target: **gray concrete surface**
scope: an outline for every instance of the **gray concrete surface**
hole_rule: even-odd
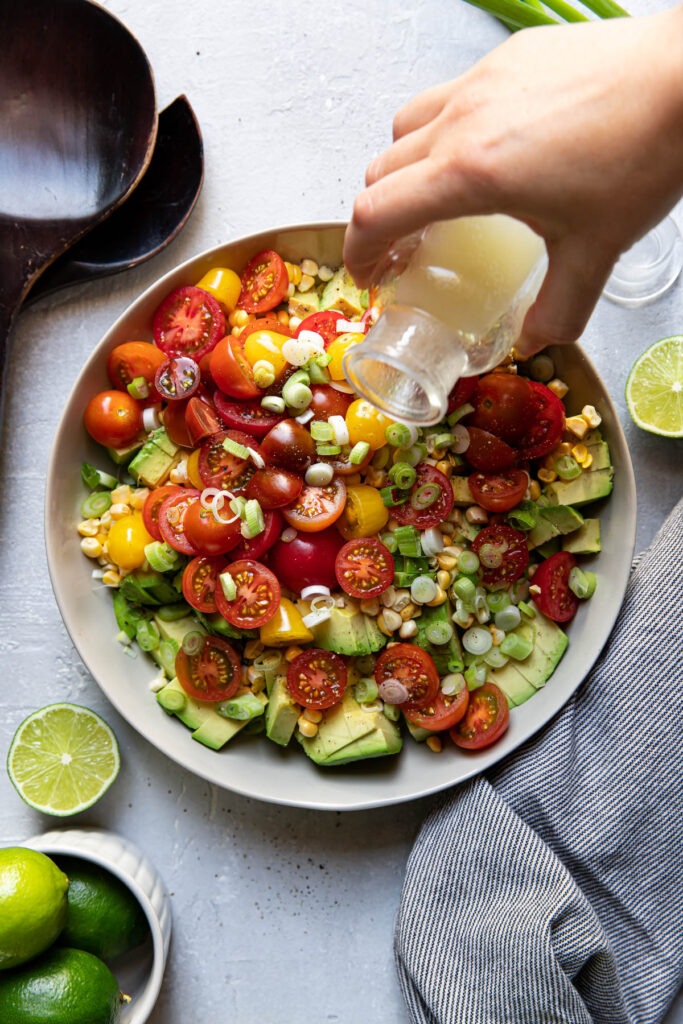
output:
[[[414,92],[458,74],[507,35],[491,18],[455,0],[424,0],[397,5],[368,0],[321,5],[310,0],[248,4],[243,0],[110,0],[105,4],[139,36],[155,71],[160,109],[184,91],[196,110],[206,145],[206,185],[189,226],[163,254],[135,272],[60,294],[25,312],[17,323],[9,378],[2,462],[0,593],[0,759],[20,721],[33,709],[61,699],[83,703],[103,714],[117,732],[123,766],[116,785],[82,821],[112,828],[136,840],[158,864],[173,895],[174,935],[165,985],[152,1021],[156,1024],[324,1024],[396,1024],[407,1019],[393,971],[391,947],[393,923],[406,857],[430,801],[362,813],[320,814],[256,803],[214,788],[167,761],[112,711],[71,647],[51,593],[42,540],[43,480],[53,434],[64,402],[82,362],[108,326],[145,286],[182,259],[236,235],[268,225],[347,216],[368,160],[389,143],[393,111]],[[624,383],[633,360],[653,341],[683,328],[683,282],[666,299],[639,311],[626,311],[601,300],[584,341],[617,403],[632,451],[639,496],[638,547],[646,546],[681,491],[681,445],[640,432],[629,420],[623,401]],[[53,824],[22,804],[2,771],[0,775],[0,844],[12,844]]]

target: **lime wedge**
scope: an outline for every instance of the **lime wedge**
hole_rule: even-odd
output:
[[[25,719],[16,732],[10,747],[7,764],[8,774],[19,794],[29,806],[41,812],[59,816],[75,814],[92,806],[106,791],[118,774],[120,762],[118,746],[114,733],[101,717],[87,708],[67,703],[59,703],[38,710]]]
[[[658,340],[642,354],[633,366],[626,385],[626,400],[631,417],[639,427],[656,434],[669,437],[683,437],[683,334]]]

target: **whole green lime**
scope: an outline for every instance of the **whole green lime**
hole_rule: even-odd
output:
[[[20,847],[0,848],[0,971],[19,965],[42,952],[56,940],[66,920],[68,879],[52,860],[40,852]]]
[[[58,857],[57,862],[69,878],[69,889],[66,922],[59,941],[63,945],[84,950],[107,961],[127,952],[144,941],[149,931],[147,920],[139,902],[125,885],[109,872],[88,861],[70,857]]]
[[[31,963],[0,974],[0,1020],[5,1024],[115,1024],[119,1021],[122,998],[117,981],[107,966],[95,956],[81,950],[53,947]]]

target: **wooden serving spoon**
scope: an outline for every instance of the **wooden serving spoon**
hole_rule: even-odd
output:
[[[185,96],[180,96],[159,114],[156,144],[152,158],[143,178],[129,197],[107,218],[55,260],[36,281],[25,300],[25,305],[70,285],[108,276],[132,268],[155,255],[174,239],[186,222],[197,200],[203,182],[203,147],[201,135],[193,110]]]
[[[0,387],[4,395],[10,331],[18,308],[31,285],[53,259],[119,204],[136,185],[152,157],[157,127],[154,85],[151,70],[140,44],[118,20],[91,0],[22,0],[18,3],[0,2],[0,37],[4,49],[0,63]]]

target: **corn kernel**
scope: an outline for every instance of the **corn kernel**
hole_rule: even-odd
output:
[[[372,617],[376,617],[379,613],[380,607],[377,597],[369,599],[364,599],[360,601],[360,609],[365,614]]]
[[[472,524],[482,524],[488,522],[488,512],[480,506],[474,505],[468,508],[465,514],[465,517],[468,522]]]
[[[570,454],[571,450],[571,445],[567,442],[560,442],[553,450],[552,455],[554,459],[556,459]]]
[[[491,633],[493,646],[498,646],[502,643],[505,638],[505,631],[498,629],[494,624],[489,627]]]
[[[529,592],[532,597],[538,596],[541,592],[540,586],[532,584],[529,588]]]
[[[589,426],[592,428],[597,428],[602,422],[602,418],[593,405],[585,405],[581,411],[581,415]]]
[[[325,265],[320,265],[318,271],[318,276],[321,281],[326,282],[332,279],[334,275],[334,271],[329,266]]]
[[[382,628],[380,624],[380,618],[385,626],[391,633],[398,629],[399,629],[403,621],[399,613],[396,612],[392,609],[386,608],[379,616],[377,620],[378,625]]]
[[[432,735],[427,739],[426,744],[432,752],[438,753],[442,751],[442,742],[440,736]]]
[[[529,487],[530,497],[531,501],[536,501],[540,496],[541,490],[540,486],[536,480],[532,480]]]
[[[302,321],[301,317],[291,316],[290,315],[288,325],[291,330],[296,330],[300,325]]]
[[[96,536],[98,541],[102,545],[103,549],[107,546],[107,532],[98,532]]]
[[[105,586],[116,587],[119,585],[121,578],[120,574],[115,570],[108,570],[103,573],[102,581]]]
[[[549,470],[542,467],[538,472],[539,479],[545,483],[550,483],[557,479],[557,473],[553,470]]]
[[[232,327],[230,332],[232,336],[238,337],[242,332],[243,328],[235,326],[233,327]]]
[[[299,266],[285,261],[285,266],[286,266],[290,283],[296,286],[301,281],[302,271]]]
[[[299,718],[297,723],[300,733],[309,739],[317,735],[318,731],[318,725],[310,721],[302,714]]]
[[[457,565],[457,558],[444,552],[440,552],[436,557],[437,564],[441,570],[449,572],[455,569]]]
[[[304,273],[298,286],[300,292],[304,293],[310,290],[313,286],[315,282],[313,277]]]
[[[251,683],[251,689],[254,694],[262,692],[265,688],[266,685],[265,678],[262,674],[258,674]]]
[[[290,319],[288,312],[286,310],[282,310],[277,313],[278,322],[284,326],[288,326]]]
[[[414,620],[411,618],[403,622],[399,630],[399,636],[403,639],[409,639],[415,636],[418,632],[417,625]]]
[[[547,386],[555,396],[561,399],[568,393],[569,389],[567,384],[559,378],[555,378],[549,382]]]
[[[112,520],[111,512],[109,508],[103,514],[100,519],[100,524],[105,530],[109,528]]]
[[[131,487],[126,484],[122,484],[111,491],[112,505],[121,504],[129,505],[133,492]]]
[[[250,321],[250,315],[246,310],[237,308],[229,314],[228,321],[231,327],[244,327]]]
[[[411,620],[414,616],[416,611],[416,606],[411,602],[410,602],[402,608],[399,612],[401,617],[404,622]]]
[[[139,488],[134,491],[130,499],[129,503],[133,509],[138,510],[142,509],[150,492],[149,488]]]
[[[438,585],[444,589],[450,585],[451,579],[451,574],[444,569],[440,569],[437,573],[437,577],[436,575]]]
[[[101,556],[102,552],[102,545],[96,537],[88,536],[84,536],[80,544],[82,552],[89,558],[97,558]]]
[[[250,685],[258,678],[262,676],[262,672],[257,668],[253,666],[249,666],[247,669],[247,680]]]
[[[396,589],[394,599],[391,605],[392,609],[400,613],[405,608],[411,603],[411,595],[409,589]]]
[[[303,653],[302,648],[296,645],[291,645],[286,648],[285,654],[285,659],[288,663],[291,662],[302,653]]]
[[[294,284],[290,282],[287,288],[286,295],[287,298],[290,299],[292,298],[295,292],[295,288]],[[291,318],[290,321],[291,324]]]
[[[547,470],[552,471],[555,467],[555,457],[554,452],[545,457],[543,463],[543,467]]]
[[[110,507],[109,511],[112,519],[117,520],[124,518],[132,514],[128,505],[123,503],[115,503]]]
[[[431,601],[427,602],[428,607],[435,607],[439,606],[444,603],[447,599],[447,595],[445,590],[441,586],[437,585],[437,592],[435,596]]]
[[[453,467],[449,460],[439,460],[436,465],[436,469],[445,475],[450,478],[452,474]]]
[[[83,521],[77,527],[79,534],[84,537],[93,537],[97,535],[99,531],[99,519],[95,519],[91,518]]]
[[[582,469],[586,470],[589,469],[593,462],[593,457],[591,453],[587,453],[586,457],[584,459],[581,463]]]
[[[305,258],[300,262],[300,267],[303,275],[308,275],[313,277],[317,276],[319,269],[317,262],[309,258]]]
[[[588,433],[589,426],[586,420],[581,416],[575,416],[567,418],[566,422],[566,428],[573,434],[581,440]]]
[[[574,458],[582,465],[588,454],[588,448],[583,444],[578,444],[571,448],[571,453]]]
[[[264,644],[258,639],[252,639],[245,644],[244,651],[244,655],[248,660],[253,660],[259,656],[265,649]]]
[[[380,602],[385,608],[389,608],[393,607],[394,602],[396,599],[396,591],[394,587],[390,585],[380,596]]]
[[[323,714],[321,710],[312,708],[305,708],[303,715],[307,720],[313,723],[317,724],[321,722],[323,718]]]

